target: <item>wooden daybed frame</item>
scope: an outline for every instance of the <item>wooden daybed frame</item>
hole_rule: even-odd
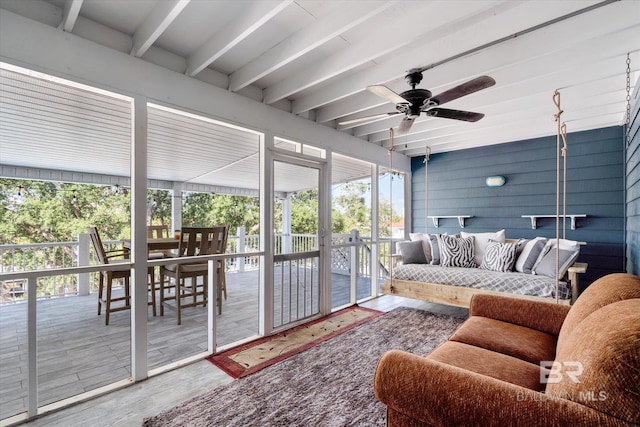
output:
[[[396,279],[390,278],[382,285],[381,290],[382,294],[399,296],[431,302],[454,306],[469,308],[472,296],[478,294],[486,294],[501,295],[515,298],[550,302],[551,301],[555,302],[555,298],[526,295],[464,287]],[[558,303],[564,305],[569,305],[573,303],[578,294],[578,286],[579,280],[578,275],[586,272],[588,264],[584,263],[576,263],[568,269],[568,275],[571,288],[571,300],[558,299]]]

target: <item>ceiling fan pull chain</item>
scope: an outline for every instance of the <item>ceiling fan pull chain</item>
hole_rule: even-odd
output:
[[[626,73],[626,102],[627,100],[626,107],[626,145],[628,148],[631,143],[630,136],[630,118],[631,114],[630,101],[631,98],[630,93],[630,75],[631,71],[630,66],[631,61],[630,60],[630,55],[631,54],[627,53],[626,66],[627,64]]]

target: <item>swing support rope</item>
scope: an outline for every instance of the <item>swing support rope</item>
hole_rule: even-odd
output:
[[[561,116],[564,112],[561,107],[561,96],[559,91],[555,90],[552,97],[553,102],[557,110],[553,117],[557,124],[557,130],[556,151],[557,155],[556,170],[556,271],[556,303],[559,303],[559,280],[560,252],[559,248],[560,232],[560,218],[562,217],[563,230],[562,239],[566,238],[566,192],[567,170],[567,150],[566,123],[561,122]],[[562,189],[561,193],[561,174],[560,170],[561,166],[560,157],[563,157]],[[560,199],[562,193],[562,214],[560,211]]]
[[[630,53],[627,53],[626,62],[626,118],[625,123],[626,127],[625,134],[626,146],[629,147],[631,143],[631,137],[630,139],[631,130],[630,126],[631,114],[631,89],[630,76],[631,72],[630,63],[631,65],[630,57]]]
[[[393,162],[394,136],[394,132],[393,128],[389,128],[390,134],[388,152],[388,156],[389,162],[388,167],[390,176],[389,183],[389,194],[390,206],[393,206],[393,183],[392,176],[393,168],[392,170]],[[390,237],[388,254],[389,258],[389,277],[393,279],[393,269],[394,265],[393,260],[393,209],[390,209],[389,222],[389,227]],[[393,289],[393,281],[391,281],[391,289]]]
[[[423,162],[425,165],[425,203],[424,201],[425,207],[425,232],[428,233],[429,222],[428,219],[428,163],[430,158],[431,152],[431,148],[428,146],[426,146],[425,157]]]

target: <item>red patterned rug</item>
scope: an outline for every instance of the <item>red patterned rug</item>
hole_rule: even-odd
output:
[[[208,357],[209,361],[236,379],[244,377],[283,360],[319,344],[380,316],[385,313],[375,310],[356,306],[352,306],[318,319],[271,336],[259,339]]]
[[[397,349],[424,356],[447,340],[464,319],[410,308],[398,308],[289,358],[245,377],[211,389],[166,411],[144,420],[143,427],[210,426],[241,427],[266,426],[353,426],[384,427],[386,423],[386,406],[376,399],[373,388],[375,368],[381,356],[388,350]]]

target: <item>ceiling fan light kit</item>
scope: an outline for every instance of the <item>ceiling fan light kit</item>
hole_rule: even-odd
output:
[[[340,125],[349,125],[361,122],[365,122],[399,114],[405,114],[398,128],[400,133],[407,133],[415,120],[423,113],[430,117],[437,117],[471,122],[475,122],[483,118],[484,114],[480,113],[442,108],[438,107],[445,103],[495,85],[495,80],[488,76],[482,76],[475,78],[432,97],[432,92],[426,89],[416,88],[423,78],[422,69],[412,69],[405,77],[405,81],[410,85],[411,89],[398,94],[386,86],[382,85],[367,86],[368,90],[376,95],[386,99],[396,105],[396,111],[339,122]]]

